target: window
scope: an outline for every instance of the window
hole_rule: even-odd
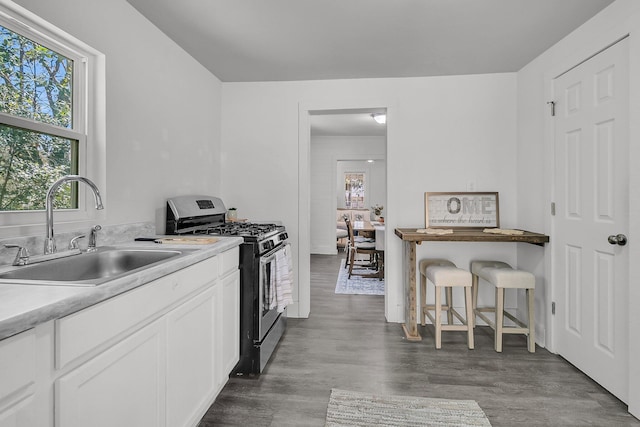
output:
[[[365,173],[346,172],[345,175],[345,208],[364,208],[365,198]]]
[[[73,118],[75,105],[72,101],[74,87],[81,83],[73,76],[74,60],[0,25],[0,59],[1,63],[0,84],[0,111],[6,115],[0,124],[0,210],[40,210],[44,208],[45,195],[49,186],[62,176],[77,172],[77,154],[79,140],[84,136],[78,133],[71,138],[64,137],[70,129],[73,134]],[[72,192],[69,185],[56,195],[56,207],[77,208],[77,194]]]
[[[104,153],[104,56],[98,52],[17,5],[7,2],[0,5],[0,212],[4,225],[12,226],[45,222],[42,215],[45,205],[45,195],[50,185],[64,175],[77,174],[88,177],[104,191],[104,160],[99,153]],[[84,188],[80,188],[75,184],[63,186],[56,195],[54,207],[67,211],[61,219],[67,221],[85,220],[96,214],[88,210],[85,201],[90,200]]]

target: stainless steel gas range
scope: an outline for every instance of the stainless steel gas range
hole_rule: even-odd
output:
[[[281,313],[274,307],[272,298],[275,288],[272,266],[279,252],[285,250],[288,245],[288,237],[284,226],[272,223],[226,222],[226,208],[218,197],[193,195],[176,197],[167,200],[166,234],[204,234],[220,236],[239,236],[245,240],[240,247],[240,332],[240,360],[233,372],[236,375],[258,376],[264,369],[286,328],[286,309]]]

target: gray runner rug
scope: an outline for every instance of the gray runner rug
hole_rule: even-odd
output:
[[[350,294],[373,295],[385,295],[385,281],[377,278],[365,278],[354,274],[350,280],[348,277],[348,269],[344,268],[345,264],[345,260],[342,259],[335,290],[335,294]],[[375,270],[364,270],[360,269],[361,272],[365,273],[375,273]]]
[[[477,402],[470,400],[454,400],[401,396],[387,396],[332,389],[328,407],[325,427],[354,426],[446,426],[492,426]]]

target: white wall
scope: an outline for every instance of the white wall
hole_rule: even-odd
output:
[[[106,219],[108,224],[115,224],[157,220],[161,227],[159,231],[164,232],[164,214],[166,197],[189,193],[220,194],[220,81],[174,43],[124,0],[18,0],[17,3],[98,50],[106,55],[106,110],[107,158]]]
[[[395,227],[424,227],[424,191],[466,191],[468,181],[474,181],[478,191],[499,191],[501,206],[501,224],[506,228],[516,226],[516,122],[516,77],[514,73],[499,74],[422,78],[242,83],[224,83],[222,91],[222,195],[227,202],[237,206],[249,219],[276,218],[284,221],[294,247],[297,285],[293,295],[297,303],[291,310],[292,315],[307,316],[309,311],[308,299],[309,277],[309,147],[299,144],[308,140],[308,111],[331,109],[367,108],[387,108],[387,204],[384,211],[387,228],[386,272],[387,276],[386,317],[391,322],[403,322],[405,297],[402,288],[402,242],[392,234]],[[462,266],[467,266],[471,258],[492,257],[515,263],[515,246],[511,244],[453,243],[433,243],[418,246],[418,257],[449,256]],[[299,117],[302,128],[298,131]]]
[[[367,172],[366,185],[366,208],[378,204],[384,205],[386,201],[386,164],[385,160],[386,137],[311,137],[310,156],[310,248],[312,254],[336,254],[335,230],[336,226],[336,207],[344,207],[344,187],[343,180],[344,168],[348,166],[349,170],[361,170]],[[368,163],[365,159],[374,159],[375,163]]]
[[[552,100],[551,84],[554,77],[608,46],[625,35],[630,33],[630,104],[631,140],[630,157],[631,166],[630,187],[630,243],[635,236],[640,236],[640,180],[640,173],[635,166],[640,158],[640,147],[636,142],[640,134],[640,2],[633,0],[618,0],[518,72],[518,192],[521,196],[518,202],[518,222],[522,227],[543,230],[553,238],[552,224],[549,207],[552,200],[553,156],[553,141],[550,115],[546,102]],[[628,248],[631,262],[629,273],[630,366],[629,375],[630,380],[629,409],[636,417],[640,416],[640,367],[633,361],[640,360],[640,342],[637,332],[640,327],[640,312],[636,309],[640,303],[640,266],[634,260],[640,259],[640,246],[630,244]],[[553,294],[552,270],[543,266],[550,265],[553,242],[545,248],[546,263],[540,262],[537,249],[521,245],[518,249],[518,263],[522,268],[536,272],[538,279],[536,286],[536,316],[547,331],[552,331],[553,318],[549,312]],[[547,337],[547,343],[553,351],[553,337]]]

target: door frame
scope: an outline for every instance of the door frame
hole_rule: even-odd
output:
[[[333,101],[301,103],[298,106],[298,292],[297,317],[308,318],[310,311],[310,148],[311,144],[310,129],[310,112],[326,110],[353,110],[376,109],[386,109],[387,115],[387,128],[386,147],[389,147],[392,126],[389,122],[395,108],[388,103],[377,100],[364,100],[348,102]],[[390,316],[389,309],[388,287],[385,287],[385,315],[388,320]],[[386,153],[386,194],[389,194],[388,148]],[[387,216],[392,215],[391,211],[387,210]]]
[[[554,79],[625,37],[629,37],[629,159],[640,159],[640,145],[631,143],[640,139],[640,79],[632,77],[640,72],[640,17],[634,16],[589,43],[581,50],[560,60],[554,68],[544,74],[545,94],[544,101],[555,100],[554,87]],[[640,286],[631,286],[632,283],[640,283],[640,266],[630,261],[628,274],[629,286],[629,363],[628,372],[629,376],[628,411],[637,418],[640,418],[640,366],[630,362],[640,359],[640,339],[636,338],[634,326],[640,327],[640,311],[636,309],[640,304]],[[555,221],[551,215],[547,215],[545,225],[552,237],[548,250],[545,254],[545,263],[549,268],[546,274],[550,290],[545,322],[547,326],[546,347],[553,352],[557,352],[555,331],[559,321],[551,313],[550,307],[557,293],[557,286],[553,280],[556,272],[553,260],[558,249],[554,242]],[[634,236],[640,236],[640,194],[635,194],[631,189],[640,187],[640,171],[629,167],[629,260],[640,259],[640,245],[633,245]],[[555,156],[554,152],[555,134],[554,120],[550,113],[545,113],[545,148],[546,152],[545,183],[549,197],[548,206],[555,200]]]

